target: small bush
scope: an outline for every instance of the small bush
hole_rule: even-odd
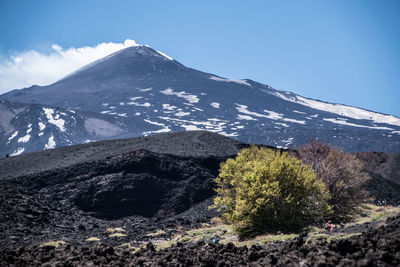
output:
[[[41,247],[52,247],[56,248],[62,246],[66,244],[66,242],[61,240],[56,240],[58,241],[48,241],[41,244]]]
[[[126,237],[127,235],[126,234],[118,233],[112,233],[114,234],[110,234],[109,237]]]
[[[297,230],[314,223],[330,212],[330,208],[328,204],[329,196],[323,184],[318,181],[311,167],[302,165],[300,160],[290,156],[287,152],[282,153],[273,150],[252,146],[241,151],[235,159],[229,159],[221,164],[219,176],[215,179],[217,195],[214,199],[214,203],[212,207],[222,211],[222,218],[224,222],[233,224],[240,237],[248,237],[263,233],[268,230]]]
[[[346,153],[316,141],[311,141],[310,143],[297,149],[300,157],[304,163],[311,165],[316,173],[319,180],[323,182],[330,193],[331,197],[329,203],[333,208],[333,213],[331,218],[335,220],[345,220],[350,218],[360,204],[366,201],[368,194],[364,187],[365,183],[369,178],[368,174],[363,171],[363,163],[352,154]]]
[[[85,240],[88,242],[98,242],[101,240],[97,237],[90,237]]]
[[[151,237],[159,236],[165,234],[165,231],[161,229],[160,229],[155,232],[149,233],[145,235]]]

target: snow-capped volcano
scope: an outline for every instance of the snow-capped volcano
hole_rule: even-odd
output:
[[[281,147],[295,146],[316,138],[342,148],[347,151],[363,151],[370,150],[400,152],[400,118],[344,105],[327,103],[310,99],[288,92],[273,89],[269,86],[249,80],[232,80],[186,67],[177,61],[162,53],[147,46],[134,46],[119,51],[86,66],[49,86],[34,86],[0,95],[0,99],[14,102],[44,105],[77,113],[83,121],[82,136],[76,139],[69,137],[70,143],[57,141],[55,146],[79,143],[83,140],[98,140],[123,137],[129,137],[174,131],[203,129],[229,136],[248,142],[261,143]],[[16,114],[7,125],[7,129],[1,126],[0,135],[2,153],[14,153],[23,148],[25,152],[43,149],[43,143],[39,146],[32,145],[39,136],[34,134],[26,143],[7,143],[15,132],[26,131],[27,125],[36,123],[36,114],[24,120],[24,129],[19,128],[22,120]],[[66,127],[65,134],[73,134],[73,128]],[[91,127],[95,127],[97,131],[92,131]]]

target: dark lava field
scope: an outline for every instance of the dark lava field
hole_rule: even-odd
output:
[[[271,265],[291,266],[395,266],[400,264],[400,217],[390,220],[386,226],[365,225],[363,234],[344,240],[336,240],[329,243],[305,244],[305,234],[292,241],[270,243],[264,247],[236,247],[232,244],[224,245],[208,244],[207,240],[193,244],[179,244],[157,252],[149,241],[153,238],[149,233],[161,231],[160,238],[169,239],[179,230],[195,228],[219,214],[208,208],[214,195],[213,180],[218,174],[219,164],[228,158],[233,157],[247,144],[213,133],[202,131],[190,131],[128,139],[104,141],[25,154],[14,157],[0,159],[0,266],[89,266],[93,265],[134,266],[263,266]],[[364,152],[356,155],[366,163],[365,169],[373,178],[365,185],[377,203],[400,205],[400,155],[372,152]],[[145,246],[142,250],[134,254],[114,248],[124,242]],[[41,245],[50,240],[62,240],[64,245],[57,248]],[[117,238],[109,238],[110,229],[123,229],[123,234]],[[99,237],[101,242],[87,242],[89,237]]]

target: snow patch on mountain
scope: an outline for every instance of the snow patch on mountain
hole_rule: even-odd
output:
[[[28,128],[26,132],[26,135],[22,137],[21,136],[18,140],[18,143],[27,143],[30,139],[31,138],[30,133],[32,130],[32,124],[30,124],[29,123]]]
[[[144,119],[145,122],[155,125],[160,126],[165,126],[165,124],[157,122],[152,121],[147,119]]]
[[[46,125],[42,122],[38,122],[39,130],[42,131],[46,128]]]
[[[400,126],[400,118],[391,115],[387,115],[366,110],[359,108],[344,105],[340,104],[335,104],[327,103],[311,99],[306,98],[299,96],[293,96],[287,93],[273,92],[274,95],[279,97],[285,100],[296,103],[316,109],[348,117],[355,119],[364,120],[370,120],[376,123],[380,123],[389,124],[397,126]]]
[[[301,124],[305,124],[305,121],[302,121],[289,118],[284,118],[282,114],[272,111],[266,110],[265,108],[264,112],[268,113],[268,115],[255,112],[249,111],[247,106],[245,105],[237,104],[236,102],[236,108],[239,112],[244,114],[262,118],[270,119],[275,120],[284,120],[284,121],[296,123]],[[246,119],[242,116],[239,118],[244,119]]]
[[[162,104],[162,108],[165,110],[172,111],[177,108],[176,106],[168,104]]]
[[[151,134],[162,133],[166,133],[171,131],[171,129],[163,123],[152,121],[148,119],[144,119],[145,122],[155,125],[163,127],[162,129],[154,131],[148,131],[141,133],[145,136],[147,136]]]
[[[152,105],[148,102],[143,103],[133,102],[128,102],[127,105],[132,105],[142,107],[149,107]]]
[[[229,134],[225,132],[224,133],[224,129],[227,127],[225,125],[228,121],[215,118],[210,118],[206,120],[208,121],[201,121],[187,120],[175,118],[165,117],[160,116],[159,118],[167,121],[172,122],[176,125],[185,129],[186,130],[206,130],[223,134]]]
[[[192,111],[196,112],[194,111],[198,111],[203,112],[204,110],[200,108],[194,107],[193,106]]]
[[[50,123],[58,127],[61,132],[65,132],[66,130],[64,126],[65,122],[63,119],[59,118],[59,116],[57,113],[55,117],[53,116],[54,112],[54,110],[50,108],[44,108],[43,106],[43,111],[44,111],[47,117],[49,123]]]
[[[340,118],[334,119],[336,118],[323,118],[324,121],[326,121],[337,124],[349,126],[358,127],[374,129],[383,130],[394,130],[394,129],[386,127],[373,126],[369,126],[361,125],[353,123],[347,122],[346,119]]]
[[[246,115],[238,114],[237,117],[237,119],[242,120],[256,120],[254,121],[258,120],[250,116]]]
[[[56,147],[56,143],[54,139],[54,137],[55,136],[51,135],[48,140],[48,141],[47,145],[46,143],[44,149],[52,149]]]
[[[181,117],[190,115],[190,112],[186,112],[180,111],[180,112],[173,114],[176,116]]]
[[[293,142],[293,137],[291,137],[286,140],[281,140],[281,141],[283,144],[283,146],[277,146],[277,148],[280,148],[287,149],[289,145],[291,145]]]
[[[11,140],[15,138],[18,134],[18,131],[15,131],[8,139],[7,145],[8,144],[9,144]]]
[[[293,110],[294,113],[303,114],[305,114],[306,116],[307,113],[296,110]]]
[[[216,81],[223,82],[227,82],[231,83],[231,82],[239,84],[244,85],[251,87],[251,86],[247,81],[243,80],[232,80],[224,78],[214,76],[210,76],[209,79]]]
[[[10,154],[10,156],[16,156],[22,154],[24,152],[25,148],[17,148],[19,149]]]
[[[160,51],[156,50],[158,53],[167,59],[172,61],[173,59],[173,58]]]
[[[199,101],[199,100],[198,96],[186,93],[185,91],[178,92],[174,91],[173,90],[172,88],[168,88],[160,92],[166,95],[174,95],[178,97],[183,98],[189,102],[190,103],[198,103]]]
[[[186,131],[189,131],[202,130],[202,128],[200,128],[195,125],[192,125],[182,124],[179,126],[183,127]]]
[[[210,105],[215,108],[220,108],[220,103],[214,102],[213,101]]]
[[[277,125],[285,127],[289,127],[290,126],[284,123],[282,123],[276,122],[275,125]]]
[[[18,143],[27,143],[30,139],[31,136],[28,134],[24,136],[19,138],[18,141]]]

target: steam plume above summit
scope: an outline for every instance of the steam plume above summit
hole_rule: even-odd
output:
[[[123,43],[103,42],[93,46],[76,47],[71,47],[66,49],[56,44],[52,44],[52,52],[47,54],[32,50],[17,52],[0,60],[0,94],[4,93],[13,89],[31,86],[32,85],[48,85],[58,80],[76,70],[92,62],[122,49],[138,45],[134,40],[126,39]]]

